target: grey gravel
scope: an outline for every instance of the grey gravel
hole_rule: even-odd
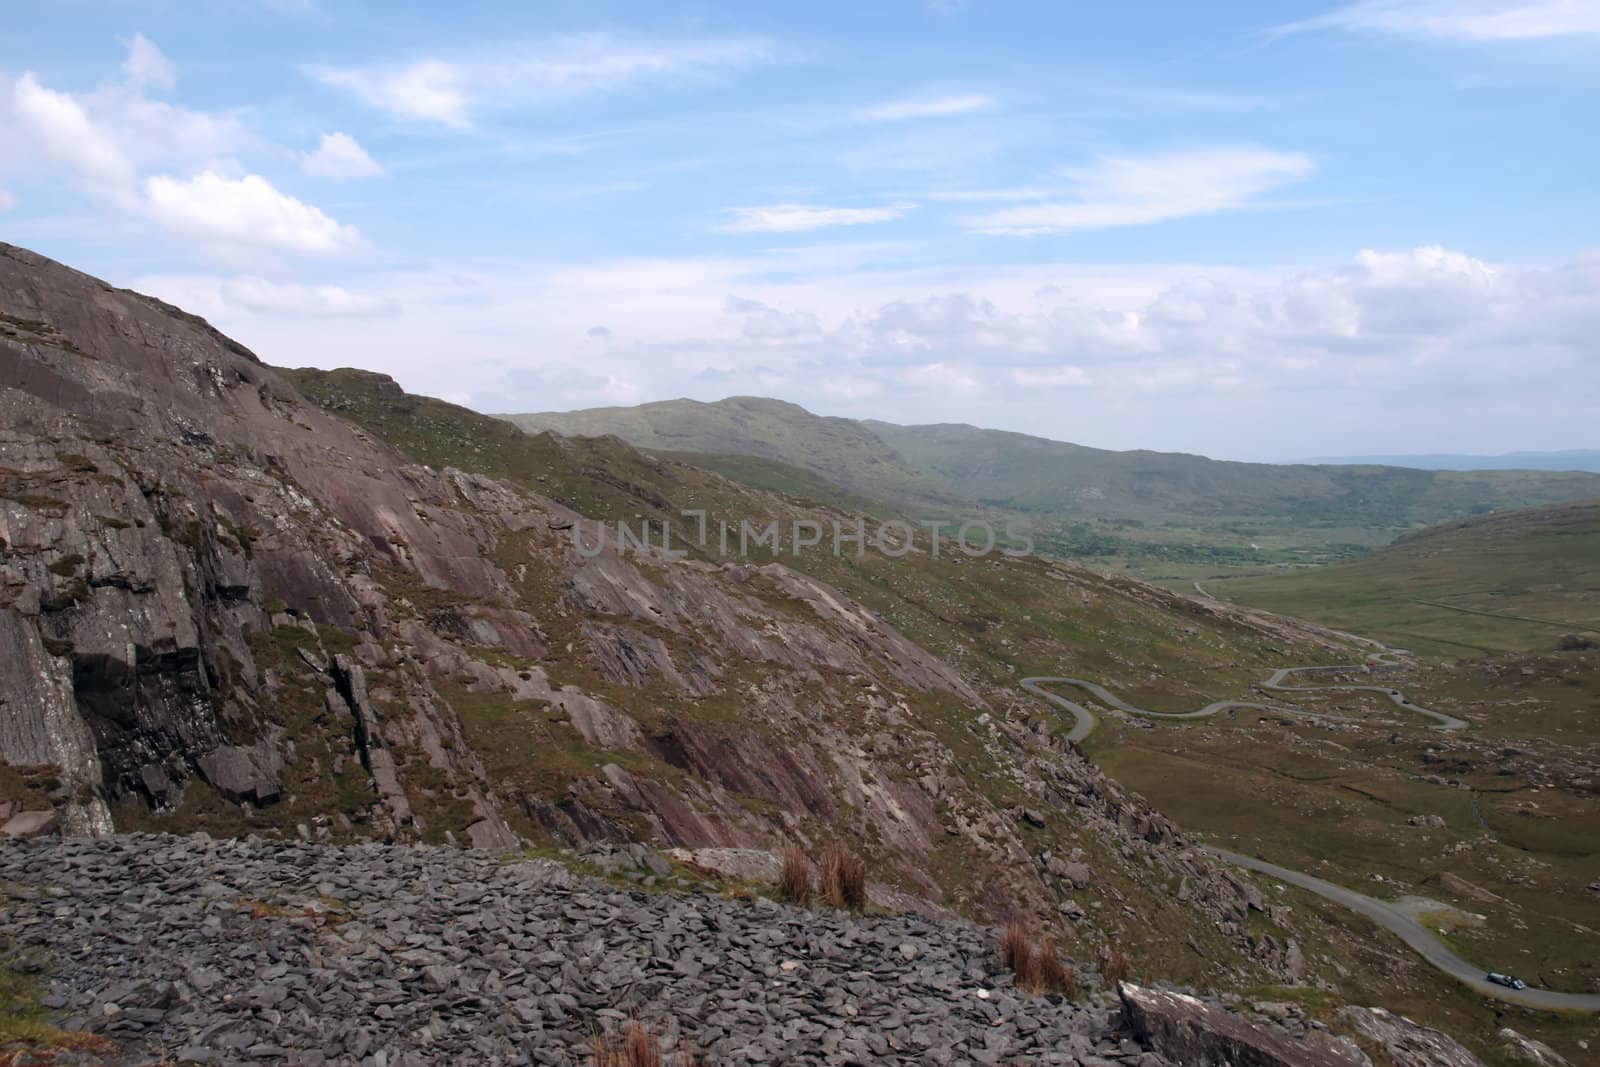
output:
[[[550,861],[504,861],[480,851],[372,844],[347,847],[247,839],[124,835],[98,839],[40,839],[0,844],[0,880],[12,901],[0,914],[0,936],[15,955],[40,962],[40,992],[61,1026],[102,1034],[123,1046],[129,1064],[159,1057],[206,1064],[582,1064],[589,1036],[638,1016],[663,1034],[669,1046],[694,1049],[710,1064],[1165,1064],[1121,1031],[1115,997],[1102,992],[1082,1004],[1016,994],[998,964],[992,929],[909,917],[860,916],[703,894],[639,892],[577,877]]]

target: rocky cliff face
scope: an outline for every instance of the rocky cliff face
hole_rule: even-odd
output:
[[[827,581],[790,566],[598,550],[599,531],[572,479],[647,512],[686,505],[552,444],[551,477],[564,470],[563,492],[455,467],[431,468],[317,402],[198,318],[0,244],[0,747],[7,814],[31,808],[72,834],[136,828],[245,831],[337,841],[368,837],[511,849],[526,841],[646,840],[687,850],[752,849],[843,839],[869,857],[879,897],[922,909],[1053,923],[1087,945],[1180,945],[1174,966],[1191,973],[1303,975],[1293,931],[1245,936],[1259,895],[1191,850],[1179,830],[1082,761],[1010,687],[1008,663],[980,659],[964,636],[939,656]],[[1077,605],[1103,600],[1116,617],[1147,611],[1181,641],[1221,643],[1225,632],[1266,647],[1319,638],[1128,583],[1107,584],[1055,563],[955,560],[940,580],[965,581],[956,565],[1019,568],[1017,581]],[[941,617],[957,635],[999,630],[998,616]],[[413,402],[387,380],[363,375],[363,387],[408,412]],[[739,489],[743,506],[787,515],[796,502]]]

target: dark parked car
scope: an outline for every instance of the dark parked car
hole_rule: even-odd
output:
[[[1512,989],[1521,990],[1526,988],[1526,983],[1520,979],[1510,975],[1491,972],[1486,975],[1486,979],[1491,982]]]

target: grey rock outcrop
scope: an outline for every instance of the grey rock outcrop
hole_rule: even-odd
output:
[[[1339,1017],[1357,1033],[1381,1045],[1396,1067],[1483,1067],[1482,1061],[1453,1038],[1436,1029],[1424,1026],[1380,1008],[1366,1008],[1350,1006],[1340,1010]]]
[[[1254,1019],[1191,995],[1121,983],[1118,989],[1127,1023],[1140,1040],[1162,1056],[1186,1067],[1371,1067],[1371,1059],[1350,1039],[1311,1029],[1295,1037],[1264,1019]]]
[[[1539,1067],[1570,1067],[1569,1061],[1543,1042],[1528,1037],[1511,1028],[1504,1028],[1497,1032],[1497,1037],[1502,1047],[1518,1060]]]

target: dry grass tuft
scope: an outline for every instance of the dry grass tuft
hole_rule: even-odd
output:
[[[822,868],[822,896],[833,907],[858,911],[864,909],[866,902],[865,871],[863,863],[840,845],[830,845],[825,853]]]
[[[686,1052],[669,1056],[663,1051],[661,1039],[643,1023],[635,1018],[621,1034],[596,1034],[591,1043],[592,1067],[698,1067],[698,1057]]]
[[[1040,980],[1044,991],[1057,993],[1069,1000],[1078,1000],[1082,993],[1082,986],[1075,970],[1071,967],[1063,964],[1052,945],[1046,941],[1041,954],[1040,971]]]
[[[1083,991],[1075,970],[1062,963],[1053,946],[1048,940],[1041,942],[1024,926],[1013,923],[1006,926],[1003,932],[1000,949],[1002,963],[1012,972],[1014,987],[1027,994],[1056,993],[1075,1000]]]
[[[788,845],[782,851],[782,870],[778,886],[778,895],[782,900],[803,906],[809,903],[811,890],[810,879],[810,864],[802,848],[797,845]]]
[[[1001,948],[1002,963],[1013,973],[1013,985],[1023,992],[1034,993],[1039,992],[1041,987],[1041,961],[1029,931],[1019,924],[1012,923],[1006,926],[1002,937]]]
[[[1106,983],[1114,986],[1119,983],[1126,981],[1130,976],[1130,962],[1127,956],[1120,951],[1113,949],[1103,954],[1103,972]]]

